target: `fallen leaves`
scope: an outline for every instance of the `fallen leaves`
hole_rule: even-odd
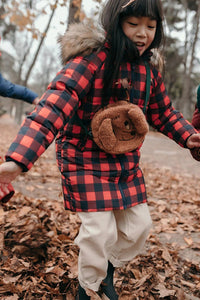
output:
[[[78,272],[77,268],[78,248],[73,242],[79,231],[80,221],[76,214],[64,210],[60,181],[60,176],[55,163],[54,145],[52,145],[39,160],[30,172],[19,177],[15,184],[16,193],[7,205],[0,208],[0,299],[5,300],[60,299],[75,300],[78,283]],[[157,168],[151,165],[146,164],[142,166],[145,176],[151,214],[153,221],[153,226],[143,252],[123,268],[115,269],[115,285],[121,300],[147,300],[162,299],[177,300],[200,299],[200,199],[199,180],[182,174],[175,174],[166,168]],[[7,147],[7,135],[11,140],[11,133],[15,134],[15,128],[0,124],[0,130],[3,134],[0,147],[0,155],[4,154]]]
[[[70,214],[62,210],[62,214],[60,211],[54,212],[53,203],[42,202],[25,196],[24,201],[17,193],[10,206],[5,207],[4,238],[4,243],[5,247],[1,253],[1,266],[0,277],[4,279],[0,283],[0,294],[9,296],[16,293],[21,299],[41,299],[45,294],[46,299],[63,299],[62,297],[66,295],[66,289],[69,295],[75,294],[77,282],[77,262],[78,248],[73,244],[74,231],[78,232],[79,220],[74,227],[74,221],[70,222]]]

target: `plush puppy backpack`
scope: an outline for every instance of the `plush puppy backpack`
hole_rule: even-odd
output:
[[[192,120],[192,124],[195,128],[196,129],[200,132],[200,84],[197,90],[197,101],[196,108],[193,115]],[[197,159],[195,160],[200,161],[200,148],[193,148],[195,149],[191,149],[190,151],[194,159]]]
[[[146,93],[145,102],[143,110],[138,106],[130,102],[129,98],[126,100],[120,100],[112,104],[109,104],[96,112],[92,119],[91,124],[91,128],[88,130],[87,126],[79,117],[76,112],[69,122],[78,124],[84,129],[85,135],[93,139],[99,148],[104,151],[111,154],[121,154],[126,153],[132,151],[136,149],[140,146],[144,139],[147,133],[149,128],[145,116],[146,107],[149,99],[150,92],[151,76],[150,71],[150,67],[148,63],[146,63]]]
[[[132,151],[139,147],[143,141],[147,133],[149,128],[144,114],[146,110],[146,106],[149,98],[150,90],[150,68],[148,62],[146,65],[147,76],[146,83],[146,93],[145,104],[143,110],[138,106],[129,102],[129,99],[125,100],[118,101],[112,104],[108,105],[96,112],[92,119],[91,124],[92,135],[93,139],[100,149],[108,153],[113,154],[120,154]]]
[[[145,117],[142,111],[138,106],[126,101],[118,101],[117,103],[111,104],[99,110],[95,115],[92,120],[91,124],[93,139],[98,146],[103,150],[108,153],[115,154],[120,154],[128,152],[133,150],[137,148],[143,141],[145,136],[148,131],[148,125],[146,121]]]

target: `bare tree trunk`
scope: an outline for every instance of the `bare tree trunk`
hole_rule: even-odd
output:
[[[188,7],[187,0],[182,0],[181,2],[183,6],[185,14],[184,21],[184,32],[185,36],[184,45],[183,64],[182,83],[182,91],[187,81],[188,83],[188,55],[189,51],[188,49],[189,41],[188,22]],[[184,106],[186,105],[183,99],[183,92],[182,95],[178,100],[177,98],[177,109],[182,111],[184,110]]]
[[[24,109],[24,102],[22,101],[15,101],[15,105],[14,103],[15,108],[15,112],[14,117],[17,124],[20,124],[21,122],[22,117]],[[19,69],[17,74],[18,76],[17,83],[25,86],[26,84],[22,79],[22,73],[23,65],[25,64],[26,60],[27,57],[30,52],[31,44],[30,44],[28,48],[26,50],[21,61]],[[13,109],[12,107],[12,111],[13,113]]]
[[[69,14],[68,21],[68,25],[72,23],[79,23],[80,21],[80,12],[82,1],[83,0],[80,0],[75,2],[74,0],[70,0]]]
[[[30,66],[25,78],[24,83],[25,87],[27,84],[28,80],[30,76],[30,74],[37,60],[37,58],[38,56],[43,43],[48,31],[53,17],[55,13],[56,7],[57,9],[58,0],[56,0],[54,5],[52,7],[52,12],[49,19],[48,23],[42,37],[40,42],[38,46],[38,48],[36,52],[33,60],[31,65]]]
[[[186,66],[185,73],[183,84],[182,94],[181,101],[183,109],[182,110],[183,113],[186,118],[190,118],[191,116],[192,111],[191,100],[191,75],[193,70],[195,57],[195,51],[197,44],[199,31],[200,13],[200,0],[198,3],[198,7],[195,18],[196,22],[193,22],[194,25],[193,26],[194,38],[191,46],[192,46],[190,57],[190,59],[188,69]]]
[[[55,13],[56,7],[57,9],[58,0],[56,0],[54,5],[52,7],[52,12],[51,14],[45,30],[43,34],[41,39],[34,57],[32,62],[25,77],[25,80],[21,82],[22,85],[27,86],[27,83],[29,79],[31,72],[36,62],[40,51],[43,44],[45,38],[50,27],[51,22]],[[22,119],[24,105],[23,101],[20,101],[18,104],[17,102],[16,113],[15,119],[18,124],[21,123],[21,117]]]

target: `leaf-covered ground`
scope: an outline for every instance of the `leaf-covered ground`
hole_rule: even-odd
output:
[[[55,162],[54,145],[52,145],[37,162],[31,171],[19,177],[13,184],[16,191],[14,196],[6,206],[0,206],[0,299],[10,300],[25,299],[29,300],[36,299],[61,299],[74,300],[78,283],[77,278],[77,265],[78,249],[73,241],[79,230],[80,222],[76,214],[64,211],[59,174]],[[153,226],[143,253],[130,262],[126,267],[115,270],[115,285],[121,299],[130,300],[176,299],[180,300],[189,299],[193,300],[200,299],[200,195],[199,180],[185,174],[177,174],[164,167],[159,168],[143,162],[142,168],[145,176],[149,200],[149,204],[153,222]],[[4,154],[15,134],[17,129],[13,124],[8,122],[2,117],[0,121],[0,133],[1,137],[0,150],[0,156]]]

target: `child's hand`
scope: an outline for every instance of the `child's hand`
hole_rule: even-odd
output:
[[[188,139],[186,145],[189,149],[196,148],[194,147],[199,148],[200,146],[200,133],[196,134],[192,134]]]
[[[39,103],[40,99],[39,97],[36,97],[33,102],[34,105],[37,105]]]
[[[22,170],[20,166],[14,162],[12,161],[8,161],[10,162],[5,162],[0,165],[0,184],[7,184],[14,180],[18,175],[22,173]]]

